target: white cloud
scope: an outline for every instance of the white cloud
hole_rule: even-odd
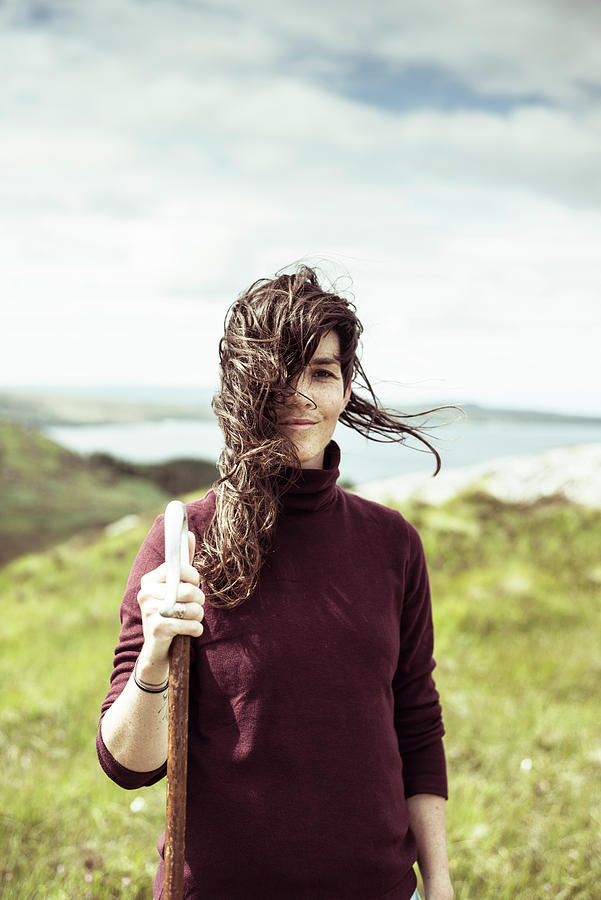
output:
[[[580,403],[599,412],[595,347],[601,218],[598,172],[601,115],[583,84],[599,78],[593,37],[598,7],[533,4],[404,4],[402,20],[396,3],[338,5],[329,1],[294,5],[224,3],[212,10],[190,4],[111,2],[54,4],[64,15],[41,25],[12,27],[6,10],[1,51],[8,74],[1,87],[6,114],[0,128],[1,289],[10,307],[0,338],[0,383],[50,380],[212,382],[219,329],[227,304],[251,281],[303,256],[330,257],[353,277],[358,306],[367,326],[366,361],[381,378],[423,382],[417,393],[541,405]],[[315,69],[316,46],[320,45],[324,70],[338,71],[352,54],[370,52],[390,61],[434,63],[481,92],[546,93],[555,107],[518,107],[502,116],[486,110],[392,112],[341,97]]]
[[[237,13],[241,19],[260,23],[264,30],[293,45],[303,41],[325,49],[324,69],[329,63],[326,54],[338,58],[345,54],[372,54],[388,60],[392,64],[432,64],[443,67],[484,93],[542,94],[558,102],[587,102],[586,84],[598,83],[601,73],[601,62],[593,36],[601,26],[601,8],[595,0],[577,0],[568,4],[561,0],[507,0],[503,3],[484,3],[479,0],[456,0],[451,4],[438,0],[383,0],[371,5],[355,1],[341,5],[335,0],[306,0],[301,4],[279,4],[272,0],[255,0],[251,8],[242,0],[224,0],[219,7]],[[310,57],[309,66],[315,67],[315,57]]]

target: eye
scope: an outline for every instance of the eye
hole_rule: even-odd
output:
[[[314,376],[318,378],[323,378],[325,379],[330,378],[334,378],[336,377],[333,372],[324,369],[314,370]]]

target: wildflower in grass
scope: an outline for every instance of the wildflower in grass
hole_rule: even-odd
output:
[[[86,883],[91,883],[93,880],[93,875],[90,873],[86,873],[84,876],[84,881],[85,879]]]
[[[146,806],[146,802],[144,798],[140,797],[136,797],[130,804],[130,808],[132,812],[136,813],[142,811]]]
[[[471,834],[471,839],[476,841],[482,838],[487,834],[489,829],[487,825],[483,823],[477,823],[473,828]]]
[[[60,874],[64,874],[65,872],[65,866],[62,864],[58,864],[56,868],[57,873]]]
[[[523,758],[520,764],[520,767],[523,772],[527,772],[531,770],[533,764],[531,759],[529,758]]]

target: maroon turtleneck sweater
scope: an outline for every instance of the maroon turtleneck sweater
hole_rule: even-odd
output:
[[[433,678],[433,634],[427,572],[421,542],[415,529],[397,512],[343,491],[337,486],[339,451],[333,441],[326,450],[326,469],[302,471],[300,481],[286,493],[272,549],[252,597],[232,611],[205,607],[204,634],[192,642],[185,897],[218,900],[376,900],[409,900],[415,888],[416,844],[410,829],[406,797],[419,793],[447,795],[441,712]],[[164,561],[163,521],[159,516],[142,546],[131,572],[121,609],[122,629],[102,715],[124,688],[143,642],[137,598],[141,576]],[[100,763],[109,776],[124,788],[137,789],[163,778],[166,767],[145,774],[127,770],[115,760],[104,745],[99,728],[97,743]],[[191,529],[200,541],[216,505],[213,491],[187,506]],[[161,856],[154,887],[154,898],[162,897],[163,861]],[[163,835],[157,844],[162,855]]]

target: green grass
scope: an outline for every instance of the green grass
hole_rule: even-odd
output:
[[[129,565],[146,531],[146,526],[120,536],[88,543],[74,540],[42,555],[21,558],[0,571],[0,591],[5,599],[4,631],[0,645],[0,675],[3,693],[0,720],[0,754],[4,764],[0,789],[2,897],[11,898],[149,898],[156,853],[152,850],[164,813],[164,788],[161,784],[143,792],[146,808],[134,814],[129,806],[138,794],[122,791],[108,780],[97,765],[94,743],[99,705],[108,686],[110,662],[118,630],[117,606]]]
[[[97,529],[130,513],[138,513],[165,502],[166,492],[142,478],[113,471],[110,467],[90,464],[84,457],[71,452],[42,435],[15,424],[0,423],[0,489],[3,497],[0,512],[0,564],[23,552],[36,552],[83,529]]]
[[[458,900],[596,898],[601,884],[601,736],[598,699],[601,670],[601,562],[598,555],[601,514],[556,500],[526,507],[504,505],[484,496],[463,496],[439,508],[417,506],[403,510],[422,533],[430,565],[437,633],[437,682],[443,698],[451,798],[448,808],[450,862]],[[151,518],[142,527],[117,537],[73,540],[46,552],[21,558],[0,569],[4,616],[0,649],[0,759],[0,895],[7,900],[75,898],[149,898],[157,858],[154,844],[164,822],[164,785],[127,793],[111,783],[97,766],[94,743],[99,706],[105,694],[118,625],[118,606],[129,567]]]
[[[96,530],[129,514],[142,512],[157,505],[164,505],[171,496],[186,492],[200,483],[212,483],[218,475],[215,465],[201,460],[180,459],[158,464],[136,464],[115,459],[107,454],[97,454],[87,457],[71,452],[39,433],[16,424],[0,422],[0,492],[2,499],[0,510],[0,565],[25,552],[39,551],[82,530]]]
[[[423,536],[431,567],[437,635],[437,683],[443,696],[451,801],[448,807],[450,858],[458,900],[473,898],[595,898],[600,896],[601,872],[601,738],[598,689],[601,682],[601,567],[599,557],[600,513],[552,499],[530,507],[504,505],[487,496],[456,498],[442,509],[424,507],[412,510],[412,518]]]

